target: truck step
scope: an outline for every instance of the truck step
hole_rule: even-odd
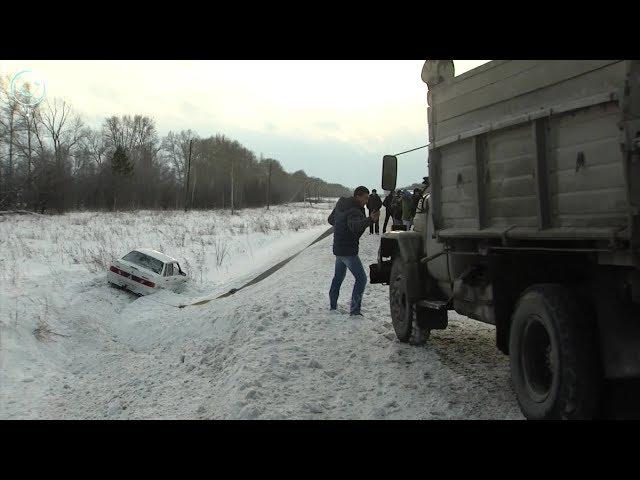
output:
[[[448,301],[430,300],[419,300],[416,304],[418,307],[426,309],[433,310],[437,311],[446,310],[447,308]]]

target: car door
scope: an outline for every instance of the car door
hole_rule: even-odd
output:
[[[186,273],[183,272],[178,262],[175,262],[174,267],[174,274],[177,283],[184,283],[187,281],[187,277]]]
[[[165,270],[166,285],[170,288],[176,286],[185,282],[187,277],[182,273],[178,263],[176,262],[166,263]]]
[[[172,263],[165,263],[164,267],[163,267],[161,283],[163,287],[167,288],[171,288],[173,285],[172,276],[173,278],[173,267]]]
[[[179,275],[177,266],[175,262],[165,263],[165,268],[163,273],[164,277],[163,277],[165,288],[171,288],[179,284]]]

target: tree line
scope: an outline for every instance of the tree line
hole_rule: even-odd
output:
[[[17,209],[61,213],[68,210],[172,209],[191,207],[197,209],[258,207],[264,205],[350,195],[349,190],[344,186],[306,175],[302,169],[289,174],[276,159],[259,157],[238,142],[220,134],[202,138],[189,129],[160,136],[153,118],[138,114],[106,117],[98,129],[87,126],[80,115],[74,112],[70,104],[58,98],[47,99],[33,106],[10,91],[9,77],[0,77],[0,210]]]

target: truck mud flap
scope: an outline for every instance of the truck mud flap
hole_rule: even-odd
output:
[[[369,266],[370,274],[370,284],[387,284],[389,283],[391,267],[391,262],[382,262],[381,264],[379,263],[372,264]]]
[[[435,301],[424,300],[416,302],[416,319],[419,326],[426,329],[446,329],[448,325],[448,319],[447,302],[443,301]]]

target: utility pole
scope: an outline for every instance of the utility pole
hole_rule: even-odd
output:
[[[270,160],[269,163],[268,179],[267,190],[267,210],[269,210],[270,204],[270,190],[271,178],[272,166],[273,160]]]
[[[193,208],[194,203],[195,189],[197,185],[197,161],[194,165],[194,181],[193,185],[191,189],[191,194],[190,207]]]
[[[232,156],[231,163],[231,213],[233,216],[234,210],[234,160]]]
[[[192,142],[192,138],[189,143],[188,167],[186,179],[185,195],[184,208],[185,213],[187,212],[188,192],[189,182],[190,170],[191,162]]]

